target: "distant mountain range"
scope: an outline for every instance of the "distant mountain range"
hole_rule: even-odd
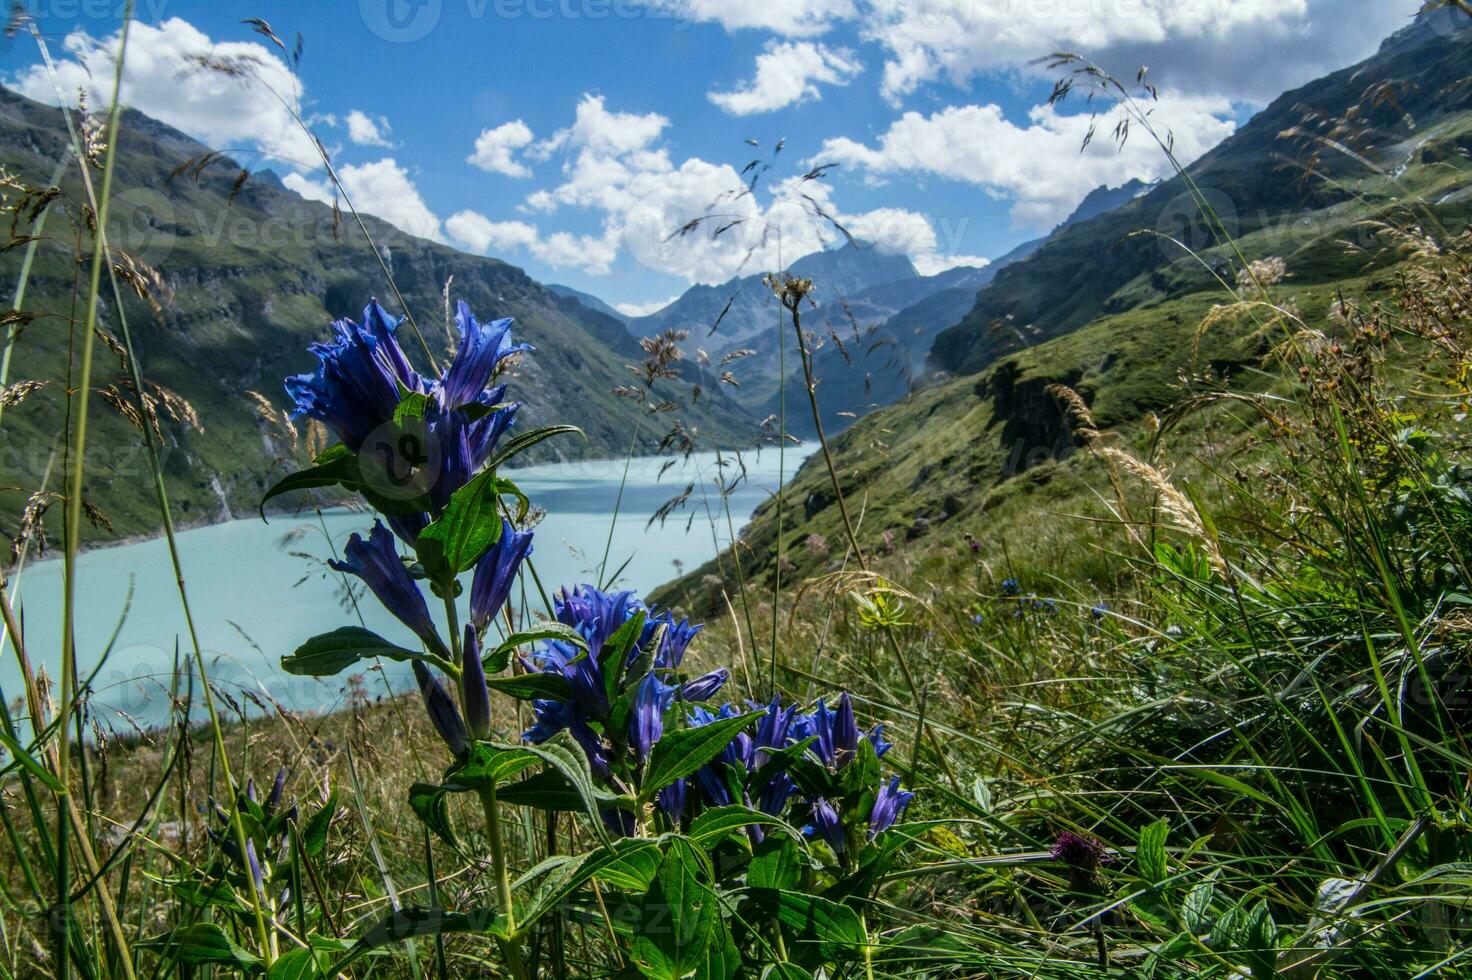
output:
[[[156,268],[163,282],[158,313],[134,297],[126,306],[144,374],[193,404],[202,426],[165,426],[167,485],[183,522],[203,522],[252,511],[267,485],[298,464],[278,427],[262,420],[253,391],[280,410],[286,407],[282,378],[314,368],[308,344],[325,336],[331,319],[359,315],[370,296],[401,312],[380,262],[351,217],[287,191],[272,173],[256,174],[237,187],[238,165],[223,157],[196,172],[185,164],[209,159],[210,148],[146,116],[128,110],[121,121],[110,242]],[[642,356],[621,318],[540,284],[516,267],[405,234],[367,215],[363,219],[434,357],[442,361],[453,342],[444,314],[445,283],[483,319],[512,315],[517,339],[534,343],[538,352],[521,360],[511,390],[525,405],[519,426],[572,422],[586,430],[588,441],[547,442],[531,457],[625,453],[639,408],[612,390],[630,381],[626,365]],[[0,486],[39,488],[66,422],[60,383],[68,376],[70,304],[77,270],[69,247],[49,243],[38,251],[25,307],[44,316],[23,330],[8,380],[52,383],[3,415],[9,453],[0,465]],[[118,534],[157,528],[138,432],[101,404],[93,443],[113,453],[88,469],[89,488],[107,507]],[[0,88],[0,166],[34,186],[46,187],[70,148],[61,112]],[[706,385],[698,401],[678,414],[688,426],[729,446],[749,445],[755,437],[754,419],[714,385]],[[73,166],[62,181],[63,198],[52,204],[44,234],[57,242],[70,242],[81,194]],[[13,528],[28,494],[11,489],[0,491],[0,525]],[[116,358],[99,346],[97,390],[123,381]],[[24,248],[0,252],[0,282],[16,283]],[[690,384],[668,380],[659,396],[689,401]],[[103,303],[100,322],[110,338],[121,333],[110,303]],[[404,347],[423,363],[425,353],[408,325]],[[643,446],[652,451],[664,430],[645,424]]]

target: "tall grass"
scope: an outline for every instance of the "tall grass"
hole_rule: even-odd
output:
[[[1109,508],[1107,525],[1062,532],[1076,549],[1101,548],[1120,575],[1108,596],[1070,579],[1068,567],[985,566],[963,542],[925,567],[860,549],[861,515],[843,511],[849,551],[828,574],[784,584],[781,497],[772,592],[747,579],[739,542],[728,552],[732,583],[706,651],[733,650],[750,694],[801,700],[841,676],[870,718],[888,720],[922,792],[903,853],[861,901],[861,953],[832,970],[834,976],[1453,976],[1472,969],[1472,748],[1467,742],[1472,673],[1472,480],[1467,469],[1466,417],[1472,401],[1472,240],[1396,232],[1386,244],[1404,256],[1393,296],[1344,299],[1329,321],[1306,323],[1238,252],[1256,298],[1202,327],[1268,336],[1265,391],[1191,390],[1153,433],[1099,431],[1081,398],[1059,389],[1088,474]],[[4,708],[0,811],[8,849],[0,865],[0,975],[183,976],[232,970],[277,975],[628,976],[626,903],[594,887],[585,906],[546,920],[522,943],[448,925],[456,910],[491,904],[514,917],[516,877],[600,836],[592,822],[506,807],[491,789],[457,841],[403,819],[415,773],[403,760],[431,754],[437,737],[422,712],[360,699],[336,716],[229,717],[217,705],[193,623],[152,431],[141,426],[192,648],[175,671],[171,724],[129,740],[86,739],[89,651],[74,649],[92,360],[100,304],[114,304],[142,419],[150,414],[106,232],[119,119],[111,105],[96,193],[85,135],[72,129],[83,187],[74,248],[87,273],[69,329],[78,344],[64,493],[65,621],[55,708],[6,591],[0,610],[25,685],[23,718]],[[283,907],[227,858],[252,852],[247,826],[278,833],[290,878]],[[844,501],[795,304],[788,306],[836,499]],[[1214,466],[1190,450],[1206,423],[1229,430],[1237,472]],[[770,977],[805,977],[776,932],[752,934]],[[735,537],[724,473],[705,502],[705,520]],[[283,789],[266,797],[245,774],[283,766]],[[650,344],[649,384],[676,354]],[[524,728],[519,707],[497,703],[507,731]],[[189,721],[196,695],[208,710],[204,726]],[[616,578],[606,545],[598,577]]]

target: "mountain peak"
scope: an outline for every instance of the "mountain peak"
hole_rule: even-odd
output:
[[[852,293],[887,283],[919,278],[920,274],[906,255],[886,253],[874,244],[854,240],[838,248],[819,251],[799,258],[790,265],[789,271],[796,275],[814,279],[821,286],[842,294]]]

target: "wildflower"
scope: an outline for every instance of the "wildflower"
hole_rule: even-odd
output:
[[[883,725],[877,726],[867,733],[860,733],[855,720],[850,696],[846,692],[840,695],[837,710],[830,710],[821,698],[810,713],[799,716],[791,723],[791,735],[797,742],[811,737],[816,739],[811,750],[824,765],[834,771],[841,770],[854,756],[860,742],[866,740],[870,742],[877,757],[882,757],[892,745],[883,740]]]
[[[556,620],[577,630],[587,644],[587,651],[562,641],[548,641],[532,658],[529,668],[565,677],[573,694],[570,701],[533,701],[536,723],[522,737],[536,744],[567,728],[585,749],[594,768],[606,767],[614,759],[615,743],[632,747],[641,761],[663,732],[664,716],[678,692],[693,702],[713,696],[727,680],[727,671],[715,671],[681,686],[659,679],[679,669],[691,639],[703,628],[683,620],[677,621],[667,612],[646,616],[644,626],[622,663],[614,666],[623,672],[639,661],[651,644],[658,643],[649,659],[649,671],[638,681],[627,733],[609,731],[606,726],[611,706],[602,666],[604,645],[634,616],[649,609],[630,592],[606,593],[588,584],[561,592],[553,606]]]
[[[503,519],[501,535],[476,565],[471,587],[470,611],[471,621],[479,631],[484,631],[506,602],[521,564],[532,551],[532,532],[514,530],[508,521]]]
[[[1021,593],[1021,588],[1019,580],[1015,578],[1008,578],[1002,582],[1001,587],[1002,595],[1008,597],[1018,597]]]
[[[1070,831],[1062,831],[1058,836],[1051,852],[1053,858],[1065,864],[1075,887],[1080,887],[1093,881],[1099,867],[1106,859],[1106,851],[1102,844],[1094,839],[1076,834]]]
[[[329,564],[334,570],[355,575],[362,579],[384,607],[419,636],[431,651],[440,656],[447,656],[447,651],[430,616],[424,596],[397,553],[393,536],[381,522],[376,521],[366,541],[356,532],[351,536],[345,550],[346,561],[330,560]]]
[[[869,839],[873,840],[876,836],[893,826],[903,814],[915,794],[900,789],[900,779],[897,775],[881,787],[876,796],[869,818]]]
[[[453,361],[439,385],[438,392],[442,406],[447,409],[457,409],[477,404],[488,386],[499,363],[512,354],[532,349],[528,344],[512,345],[510,337],[511,318],[503,318],[484,325],[476,320],[465,302],[457,302],[455,321],[461,338]]]
[[[677,689],[660,681],[652,671],[643,677],[636,689],[629,726],[629,741],[639,761],[643,762],[664,731],[664,715],[670,706]]]
[[[391,324],[375,299],[364,309],[362,326],[346,318],[333,322],[334,342],[312,344],[308,350],[320,360],[316,372],[286,378],[286,389],[297,405],[291,414],[292,421],[306,415],[318,420],[355,453],[374,430],[392,421],[400,399],[400,389],[422,394],[426,388],[421,378],[411,370],[395,336],[397,324]]]
[[[1091,607],[1090,612],[1091,618],[1096,622],[1101,620],[1109,613],[1109,607],[1105,604],[1101,602]]]
[[[680,779],[660,790],[657,794],[656,802],[672,823],[678,827],[682,822],[687,795],[687,783],[685,779]]]
[[[813,801],[811,809],[811,822],[804,830],[810,836],[819,836],[828,843],[835,853],[842,854],[845,849],[845,835],[841,819],[836,808],[828,801],[820,797]]]
[[[414,660],[413,669],[433,727],[457,757],[463,756],[469,749],[466,729],[452,698],[443,685],[420,660]]]
[[[724,685],[729,678],[729,671],[723,668],[708,673],[685,683],[681,689],[680,699],[689,702],[702,702],[710,700]]]
[[[714,761],[697,772],[695,778],[706,800],[715,807],[734,803],[726,777],[727,767],[741,773],[759,773],[770,757],[770,751],[787,747],[791,742],[789,731],[797,706],[783,707],[779,695],[761,711],[754,733],[739,732]],[[756,799],[741,801],[771,815],[779,815],[798,788],[791,777],[784,771],[773,774],[768,780],[758,780],[762,787]],[[716,714],[704,708],[695,708],[690,717],[690,725],[697,727],[737,716],[739,712],[735,706],[726,703]],[[752,828],[754,841],[759,842],[762,836],[761,828]]]
[[[462,652],[462,703],[464,707],[466,724],[471,737],[484,740],[490,732],[490,700],[476,631],[473,624],[466,624]]]
[[[985,624],[986,618],[983,613],[978,612],[972,616],[972,620],[973,624],[979,627]]]

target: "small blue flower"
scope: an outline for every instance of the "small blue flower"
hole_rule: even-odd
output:
[[[465,719],[470,735],[477,739],[485,739],[489,736],[491,705],[480,648],[475,628],[472,624],[466,624],[462,652],[462,701],[465,711]]]
[[[985,625],[986,617],[983,613],[977,613],[972,616],[972,623],[977,626]]]
[[[652,748],[664,732],[664,716],[673,702],[677,689],[660,681],[652,671],[643,677],[635,689],[629,726],[629,742],[640,762],[646,760]]]
[[[432,620],[423,594],[397,553],[393,536],[381,522],[376,521],[366,542],[358,533],[352,534],[344,550],[346,561],[330,560],[329,564],[334,570],[355,575],[362,579],[382,605],[421,638],[432,652],[443,657],[448,654]]]
[[[839,771],[851,761],[861,741],[868,740],[871,744],[877,757],[882,757],[892,745],[883,739],[883,725],[877,726],[868,733],[861,733],[856,724],[850,696],[845,692],[840,697],[837,710],[829,710],[821,698],[811,712],[796,717],[791,724],[791,735],[796,742],[815,737],[811,751],[830,770]]]
[[[907,808],[915,793],[900,790],[900,779],[897,775],[881,787],[876,796],[869,819],[869,836],[871,840],[894,825]]]
[[[1019,580],[1015,578],[1008,578],[1002,582],[1001,587],[1002,595],[1009,597],[1015,597],[1021,595],[1021,586]]]
[[[710,700],[722,688],[729,678],[729,671],[723,668],[708,673],[685,683],[681,689],[680,699],[687,702],[702,702]]]
[[[511,318],[503,318],[484,325],[476,320],[467,303],[457,302],[455,321],[461,338],[454,359],[438,387],[438,394],[444,409],[456,409],[475,404],[490,382],[499,363],[512,354],[533,349],[527,344],[513,345],[510,338]]]
[[[468,752],[469,746],[466,729],[452,698],[444,686],[422,661],[415,660],[412,667],[432,725],[456,757],[460,757]]]
[[[845,833],[840,816],[836,808],[826,799],[820,797],[813,801],[811,808],[811,823],[803,829],[810,836],[818,836],[825,840],[836,854],[842,854],[845,849]]]
[[[1101,602],[1091,607],[1090,612],[1091,617],[1096,621],[1102,620],[1109,613],[1109,607],[1105,604]]]
[[[657,804],[675,826],[679,827],[682,823],[687,795],[687,780],[680,779],[658,791],[657,796]]]
[[[476,565],[471,587],[470,608],[471,620],[477,630],[485,630],[506,603],[522,562],[531,553],[533,533],[529,531],[515,531],[507,520],[502,519],[502,533],[495,545],[491,547]]]

